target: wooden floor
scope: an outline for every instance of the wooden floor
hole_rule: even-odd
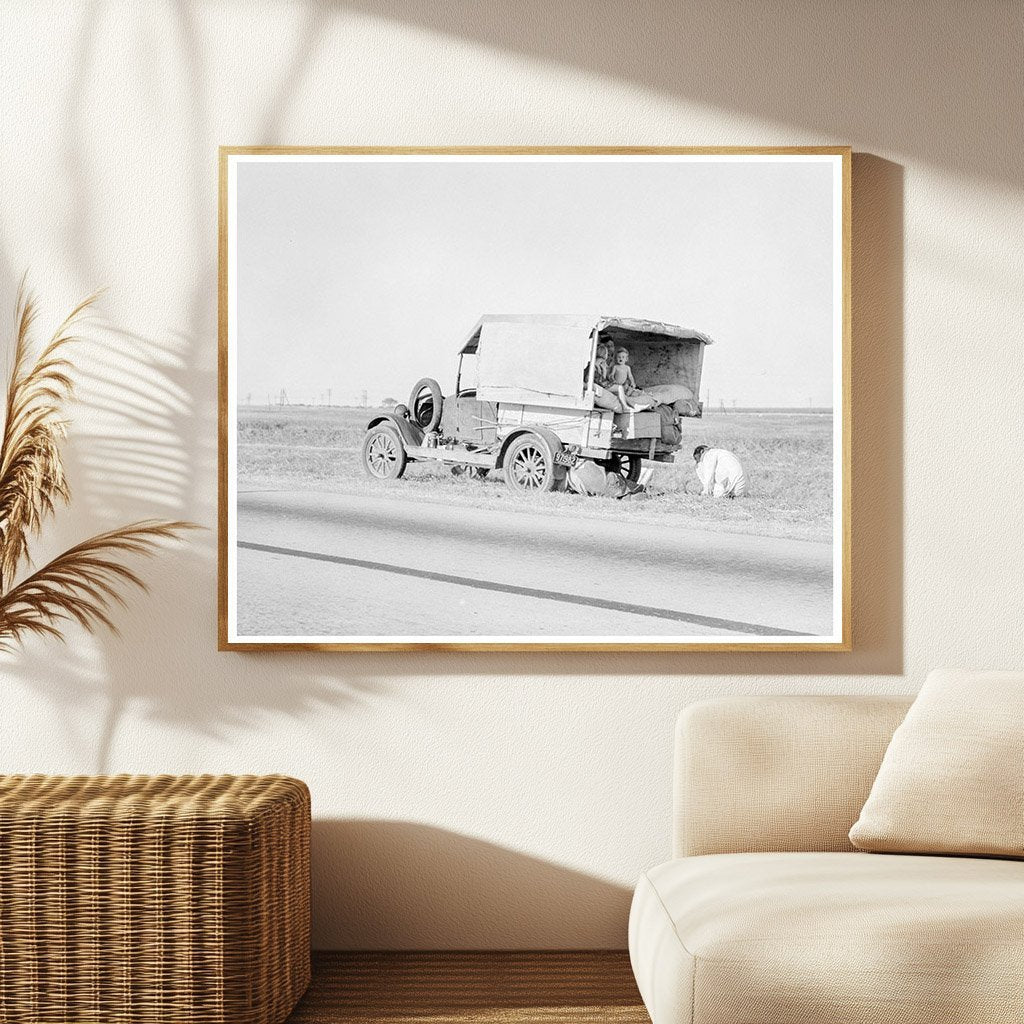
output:
[[[315,953],[312,985],[287,1024],[343,1024],[347,1022],[390,1024],[571,1024],[650,1024],[640,1000],[625,952],[599,951],[592,952],[374,953]]]

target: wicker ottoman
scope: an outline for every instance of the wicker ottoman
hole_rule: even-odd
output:
[[[277,1024],[286,1018],[310,981],[310,800],[305,784],[283,776],[83,777],[0,776],[0,1022],[7,1024],[151,1024]]]

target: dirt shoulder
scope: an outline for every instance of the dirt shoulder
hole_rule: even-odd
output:
[[[646,494],[620,500],[563,493],[520,495],[508,490],[499,471],[482,480],[458,478],[439,465],[410,464],[402,480],[385,482],[368,479],[361,466],[360,447],[369,411],[332,408],[287,407],[255,410],[239,409],[238,489],[295,489],[364,495],[379,494],[454,508],[528,511],[555,516],[640,523],[803,540],[828,541],[832,538],[832,417],[819,415],[733,413],[686,421],[687,435],[677,463],[655,468]],[[689,453],[698,443],[726,447],[740,455],[750,483],[750,494],[736,500],[701,498]]]

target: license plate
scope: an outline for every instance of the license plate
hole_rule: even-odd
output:
[[[574,453],[566,452],[555,452],[554,459],[555,464],[571,467],[575,466],[578,460],[576,455]]]

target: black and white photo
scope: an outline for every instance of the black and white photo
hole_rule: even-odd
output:
[[[848,313],[848,149],[495,152],[491,151],[222,150],[221,183],[221,645],[227,647],[314,645],[350,649],[420,646],[842,650],[849,648]]]

